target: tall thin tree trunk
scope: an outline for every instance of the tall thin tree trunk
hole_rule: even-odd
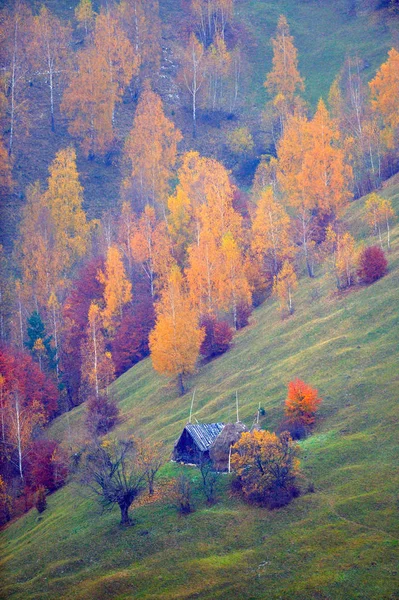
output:
[[[185,389],[184,391],[183,377],[182,373],[179,373],[178,376],[177,380],[178,386],[179,395],[181,396],[184,395]]]
[[[16,417],[17,439],[18,463],[18,467],[21,480],[23,481],[23,477],[22,456],[22,447],[21,430],[20,413],[20,409],[18,400],[18,396],[19,395],[15,394],[15,413]]]

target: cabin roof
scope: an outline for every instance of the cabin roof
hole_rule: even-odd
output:
[[[195,442],[201,452],[208,450],[213,442],[224,428],[224,423],[194,424],[189,423],[185,426],[185,430],[189,433]]]

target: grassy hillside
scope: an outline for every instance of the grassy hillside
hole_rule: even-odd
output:
[[[297,375],[318,388],[324,400],[315,433],[302,443],[303,488],[313,481],[315,493],[305,493],[285,508],[273,512],[251,507],[229,496],[227,475],[220,478],[217,504],[209,509],[201,495],[197,469],[167,464],[160,477],[168,478],[182,468],[191,475],[195,489],[195,512],[187,517],[178,516],[171,500],[166,499],[132,510],[136,525],[126,531],[119,528],[117,510],[100,516],[97,505],[72,483],[48,498],[48,508],[40,518],[34,509],[2,533],[2,596],[14,600],[63,598],[70,600],[131,599],[252,598],[316,600],[354,599],[383,600],[398,598],[399,519],[398,474],[398,343],[399,225],[394,228],[389,274],[374,285],[337,296],[327,275],[320,274],[312,281],[302,278],[294,316],[284,322],[279,319],[274,301],[270,300],[255,311],[250,326],[235,336],[234,346],[226,355],[200,368],[188,383],[197,388],[195,418],[206,421],[234,419],[234,393],[238,390],[242,419],[250,426],[259,401],[266,411],[262,426],[273,430],[281,418],[286,382]],[[148,360],[134,367],[114,384],[124,421],[119,432],[137,432],[165,441],[168,452],[187,418],[191,392],[177,399],[173,384],[155,375]],[[360,219],[365,201],[359,200],[350,207],[349,220],[357,239],[368,238]],[[80,407],[69,417],[72,433],[78,439],[85,407]],[[66,415],[53,424],[51,434],[67,440]],[[391,198],[399,213],[399,185],[392,182],[382,193]]]

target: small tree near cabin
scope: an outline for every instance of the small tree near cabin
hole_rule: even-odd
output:
[[[299,472],[298,445],[294,443],[289,433],[285,431],[279,435],[263,430],[255,430],[251,432],[245,432],[241,435],[240,439],[232,448],[231,465],[238,479],[238,486],[241,490],[244,498],[248,501],[264,505],[271,509],[286,505],[290,500],[298,494],[298,490],[295,484],[296,477]]]
[[[139,463],[136,446],[132,439],[127,440],[104,440],[101,444],[90,447],[87,453],[81,480],[82,484],[90,489],[97,497],[103,509],[112,509],[114,505],[118,505],[121,513],[121,526],[127,526],[131,525],[128,511],[135,498],[139,495],[145,486],[146,471]]]
[[[162,442],[148,442],[143,439],[139,440],[136,440],[138,457],[138,461],[142,469],[146,473],[145,477],[147,482],[148,492],[151,497],[154,493],[154,484],[156,475],[165,461],[165,457]]]

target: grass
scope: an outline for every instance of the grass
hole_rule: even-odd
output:
[[[238,333],[231,351],[202,367],[187,382],[189,390],[183,398],[177,398],[174,383],[154,374],[149,360],[141,362],[115,382],[114,388],[123,417],[119,433],[138,433],[165,441],[167,454],[187,419],[192,389],[197,388],[194,416],[202,422],[234,419],[234,394],[238,390],[241,418],[250,426],[259,403],[266,409],[261,426],[274,430],[279,424],[288,380],[297,376],[317,387],[324,400],[314,434],[301,443],[304,492],[312,481],[315,493],[305,493],[285,508],[272,512],[248,506],[229,494],[228,475],[219,478],[218,503],[209,508],[202,496],[198,470],[168,463],[160,474],[168,479],[184,469],[193,481],[195,513],[181,518],[170,499],[132,509],[135,527],[120,530],[118,510],[100,515],[97,504],[72,483],[48,498],[48,508],[40,518],[34,509],[2,532],[2,594],[12,600],[64,598],[69,600],[116,599],[187,599],[261,598],[291,600],[392,600],[398,597],[399,520],[398,473],[398,341],[399,225],[393,231],[388,275],[371,286],[355,288],[347,294],[336,295],[329,277],[320,271],[314,280],[302,279],[293,317],[280,321],[275,301],[269,300],[254,312],[250,326]],[[365,199],[352,203],[347,219],[357,238],[373,243],[361,221]],[[54,423],[49,433],[64,441],[68,438],[65,415]],[[84,406],[71,413],[71,429],[79,440]],[[399,213],[399,185],[393,181],[381,192],[392,200]]]

